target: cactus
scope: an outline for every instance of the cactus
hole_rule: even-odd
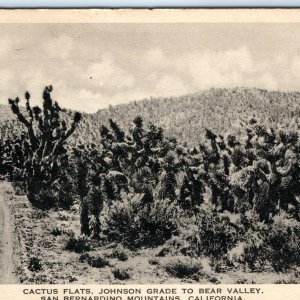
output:
[[[43,94],[43,108],[41,109],[37,106],[32,108],[30,104],[30,95],[27,91],[25,94],[27,116],[24,116],[19,107],[19,98],[8,100],[12,111],[27,130],[27,134],[23,138],[24,166],[22,172],[26,187],[26,192],[32,204],[43,209],[59,206],[70,205],[71,201],[63,198],[69,196],[62,192],[62,186],[68,187],[68,183],[65,178],[67,174],[61,174],[67,170],[68,160],[67,151],[65,147],[65,142],[74,132],[81,119],[81,114],[76,112],[74,115],[71,127],[67,130],[66,122],[60,118],[61,109],[57,102],[53,101],[50,95],[53,89],[51,85],[45,88]]]

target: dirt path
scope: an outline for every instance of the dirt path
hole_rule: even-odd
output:
[[[13,258],[13,243],[12,232],[9,209],[4,201],[4,197],[2,189],[2,185],[0,182],[0,283],[4,284],[9,283],[15,283],[15,278],[13,273],[14,269]]]

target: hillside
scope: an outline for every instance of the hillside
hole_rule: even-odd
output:
[[[246,120],[250,117],[255,116],[261,124],[272,123],[274,127],[288,127],[295,130],[299,129],[300,113],[300,92],[289,92],[269,91],[253,88],[235,88],[233,89],[212,89],[193,94],[178,97],[164,98],[152,98],[139,101],[135,101],[122,105],[112,106],[107,109],[103,109],[94,114],[85,114],[79,130],[75,134],[75,138],[84,142],[88,140],[95,142],[100,141],[99,127],[103,124],[107,124],[109,117],[113,119],[124,128],[130,128],[132,121],[136,115],[141,115],[146,124],[150,122],[163,127],[167,136],[175,137],[181,142],[185,142],[190,146],[197,145],[199,140],[203,137],[204,129],[209,128],[219,133],[226,131],[237,131],[240,126],[240,121]],[[13,118],[8,106],[0,105],[0,119],[2,124]]]
[[[178,97],[145,99],[141,101],[135,101],[128,104],[120,105],[101,110],[94,114],[89,115],[88,119],[82,124],[83,136],[87,137],[89,130],[93,135],[94,141],[99,139],[99,129],[100,124],[107,124],[109,118],[113,119],[120,124],[122,128],[128,128],[132,125],[132,121],[136,115],[141,115],[146,123],[150,122],[162,127],[168,136],[175,137],[181,142],[185,142],[191,146],[196,145],[203,135],[205,127],[209,128],[219,133],[229,130],[237,130],[240,120],[247,120],[249,117],[256,116],[260,123],[271,123],[276,127],[280,126],[298,129],[300,110],[300,92],[276,92],[257,89],[237,88],[235,89],[211,89],[199,93]]]

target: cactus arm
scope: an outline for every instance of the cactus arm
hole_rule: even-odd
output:
[[[64,137],[62,137],[62,141],[64,141],[68,139],[74,132],[78,125],[81,120],[82,116],[81,113],[77,112],[76,112],[74,116],[74,117],[71,127],[66,133]]]
[[[17,98],[14,100],[9,99],[9,103],[11,106],[12,111],[17,117],[20,122],[25,125],[28,131],[29,136],[32,144],[34,148],[37,148],[38,144],[38,141],[34,133],[34,131],[32,125],[32,118],[30,123],[20,111],[18,103],[19,101],[19,99]],[[28,103],[29,109],[30,107]]]
[[[68,139],[72,134],[75,131],[76,127],[76,123],[73,123],[71,127],[67,132],[65,136],[63,136],[58,140],[54,143],[53,149],[51,153],[51,155],[56,156],[58,154],[57,151],[62,145],[64,141]]]
[[[30,118],[31,122],[33,119],[33,112],[30,105],[29,100],[29,98],[26,102],[26,109]]]
[[[77,126],[76,126],[77,124],[73,122],[71,128],[66,132],[65,136],[61,138],[62,140],[62,142],[66,140],[72,135],[75,130]]]

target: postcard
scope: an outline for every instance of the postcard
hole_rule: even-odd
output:
[[[32,300],[294,300],[300,297],[300,9],[21,9],[0,12],[0,235],[0,300]]]

